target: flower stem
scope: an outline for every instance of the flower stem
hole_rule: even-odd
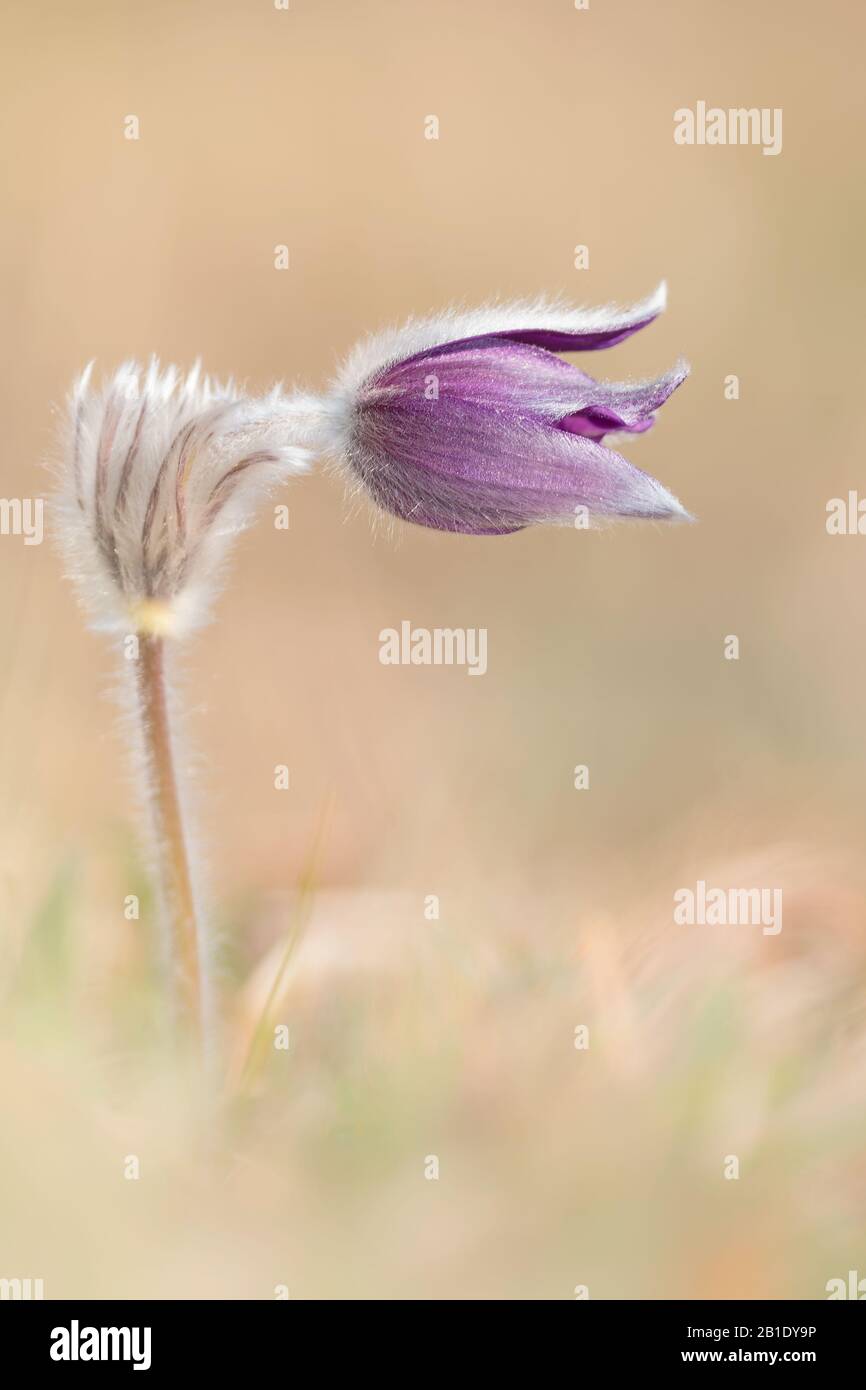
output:
[[[140,633],[137,685],[160,893],[167,924],[172,962],[176,977],[177,999],[182,1029],[199,1051],[203,1049],[204,1033],[201,958],[196,908],[182,808],[177,784],[165,674],[165,652],[163,638]]]

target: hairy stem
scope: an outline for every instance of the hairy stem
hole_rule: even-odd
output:
[[[139,638],[139,659],[137,665],[137,685],[162,909],[166,917],[182,1028],[200,1050],[203,1046],[204,1026],[201,956],[195,897],[190,869],[188,846],[176,776],[170,720],[166,691],[164,642],[161,637],[141,634]]]

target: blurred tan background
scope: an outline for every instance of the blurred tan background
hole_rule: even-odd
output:
[[[44,1276],[49,1296],[269,1297],[280,1282],[296,1297],[567,1297],[587,1283],[592,1297],[823,1296],[825,1280],[866,1264],[864,1240],[864,643],[862,538],[826,535],[825,503],[862,483],[863,160],[862,7],[851,3],[594,0],[586,13],[564,0],[410,0],[160,3],[6,4],[2,6],[1,496],[45,493],[57,405],[82,364],[158,355],[265,386],[278,379],[319,388],[360,334],[452,302],[560,291],[577,302],[632,301],[668,278],[669,311],[653,328],[581,365],[605,378],[651,375],[686,355],[694,375],[627,454],[679,496],[700,524],[475,539],[402,528],[394,540],[374,533],[323,471],[293,487],[288,534],[264,524],[242,539],[215,624],[197,639],[185,663],[228,1035],[266,982],[326,803],[316,898],[282,1006],[294,1042],[218,1140],[202,1138],[167,1059],[150,1052],[151,1013],[117,1004],[151,966],[146,924],[123,921],[122,901],[140,882],[109,650],[84,627],[53,550],[0,536],[0,915],[4,982],[0,1274]],[[697,881],[783,887],[784,931],[674,927],[671,894]],[[488,628],[489,673],[380,666],[377,633],[407,618],[417,625]],[[697,103],[784,108],[783,153],[674,145],[673,111]],[[125,1154],[143,1154],[141,1182],[122,1181]],[[290,765],[291,792],[272,790],[276,762]],[[590,765],[590,791],[572,789],[576,763]],[[423,919],[426,894],[440,895],[440,922]],[[729,1153],[742,1160],[738,1183],[721,1177]],[[589,1053],[572,1047],[579,1023],[592,1029]],[[739,635],[740,661],[723,659],[725,635]],[[290,270],[274,270],[274,245],[289,246]],[[589,246],[590,270],[573,269],[575,245]],[[424,1180],[427,1154],[440,1157],[439,1183]],[[139,116],[140,140],[123,139],[126,115]],[[727,374],[740,377],[740,400],[723,397]],[[439,116],[440,140],[423,139],[428,114]]]

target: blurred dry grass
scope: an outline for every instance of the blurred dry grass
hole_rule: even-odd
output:
[[[832,899],[823,885],[828,865],[789,866],[785,887],[791,928],[783,949],[750,928],[691,928],[675,942],[638,913],[585,922],[565,898],[493,896],[429,923],[407,895],[324,891],[318,898],[271,1019],[290,1028],[289,1052],[266,1048],[254,1084],[214,1112],[197,1083],[157,1050],[143,1025],[158,1009],[141,984],[148,973],[119,960],[106,980],[74,988],[78,912],[67,922],[67,969],[7,999],[2,1074],[4,1137],[0,1153],[4,1261],[11,1269],[48,1271],[49,1296],[269,1297],[283,1283],[294,1297],[569,1298],[576,1284],[588,1284],[592,1297],[821,1297],[827,1279],[851,1267],[860,1237],[864,1194],[866,1043],[863,1002],[866,966],[858,906]],[[242,1055],[276,965],[277,944],[245,983],[232,987],[230,1046]],[[819,944],[813,927],[826,910],[843,930]],[[272,903],[268,930],[291,917],[291,903]],[[725,1181],[722,1167],[731,1153],[741,1160],[740,1180]],[[129,1153],[142,1161],[138,1183],[122,1177]],[[425,1158],[437,1155],[439,1182],[424,1179]],[[574,1049],[574,1029],[589,1027],[589,1050]]]
[[[2,7],[0,137],[7,167],[0,224],[2,496],[32,495],[52,441],[49,409],[83,361],[158,353],[264,383],[277,376],[317,384],[362,331],[452,300],[550,291],[590,301],[638,296],[667,274],[672,304],[664,322],[592,364],[601,375],[645,374],[687,354],[695,372],[654,433],[629,449],[701,518],[695,529],[523,535],[497,543],[406,530],[394,546],[344,514],[332,481],[317,477],[292,491],[289,534],[263,526],[243,541],[217,624],[196,643],[188,677],[219,931],[227,1051],[235,1056],[274,964],[323,800],[334,797],[316,899],[280,1005],[293,1042],[217,1124],[162,1048],[145,885],[130,844],[130,808],[109,688],[112,655],[82,628],[51,551],[0,537],[0,968],[2,975],[0,1274],[44,1276],[49,1295],[269,1296],[278,1282],[298,1296],[567,1296],[581,1282],[597,1296],[821,1295],[826,1279],[863,1265],[864,908],[863,563],[857,540],[826,537],[824,503],[859,484],[865,438],[854,380],[862,355],[864,203],[853,174],[863,162],[862,9],[848,0],[649,6],[629,0],[576,13],[565,2],[305,5],[50,3]],[[784,153],[674,147],[672,110],[698,100],[784,107]],[[671,893],[696,879],[783,887],[784,932],[673,927]],[[381,668],[376,634],[406,617],[418,624],[488,627],[489,674]],[[275,762],[292,766],[292,792],[282,799],[271,788]],[[123,897],[142,893],[142,922],[123,920]],[[141,1155],[142,1181],[122,1180],[124,1154]],[[577,762],[591,765],[592,791],[571,790]],[[722,1180],[722,1157],[741,1155],[741,1181]],[[727,632],[740,634],[740,662],[721,659]],[[572,270],[574,244],[590,245],[591,270]],[[273,271],[273,245],[286,242],[293,268]],[[442,896],[440,923],[422,917],[427,893]],[[137,145],[121,138],[128,112],[143,123]],[[741,376],[741,400],[723,400],[726,373]],[[438,144],[421,138],[428,112],[443,125]],[[588,1054],[571,1045],[579,1022],[592,1028]],[[441,1157],[440,1182],[423,1180],[427,1153]]]

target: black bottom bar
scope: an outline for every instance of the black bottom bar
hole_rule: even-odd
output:
[[[32,1370],[59,1376],[99,1374],[100,1370],[153,1376],[184,1371],[257,1374],[266,1368],[296,1373],[295,1347],[303,1366],[316,1349],[316,1318],[309,1305],[296,1302],[19,1302],[0,1302],[0,1327],[4,1364],[17,1363],[19,1378]],[[858,1309],[840,1301],[766,1302],[574,1302],[565,1318],[554,1321],[553,1330],[564,1329],[576,1367],[653,1372],[709,1366],[809,1367],[821,1373],[859,1366],[866,1323]],[[357,1358],[370,1335],[360,1344],[341,1310],[338,1325],[348,1338],[327,1341],[321,1348],[322,1369],[332,1367],[337,1346],[344,1345],[358,1371],[364,1368]],[[424,1336],[422,1364],[410,1373],[431,1370],[438,1357],[453,1371],[455,1352],[441,1337],[442,1323],[436,1318],[436,1337]],[[379,1343],[378,1363],[388,1356],[388,1343]],[[485,1360],[492,1348],[486,1341]]]

